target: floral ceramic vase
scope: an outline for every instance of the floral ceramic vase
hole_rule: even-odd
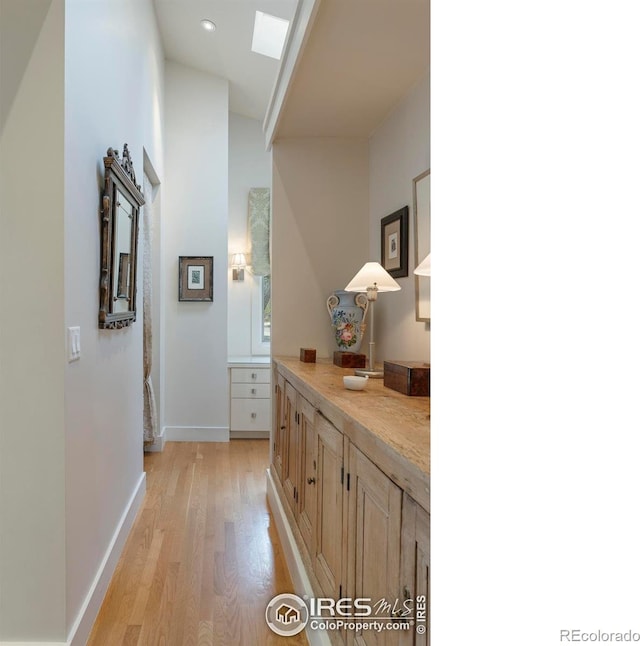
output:
[[[363,336],[366,329],[365,319],[369,303],[366,294],[336,290],[327,300],[327,306],[333,329],[335,341],[339,351],[356,353],[359,351]]]

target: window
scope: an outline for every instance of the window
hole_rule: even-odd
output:
[[[262,342],[270,342],[271,336],[271,276],[267,276],[261,277],[261,302],[262,324],[262,330],[261,332]]]
[[[270,354],[271,327],[271,281],[270,276],[254,276],[252,278],[254,283],[252,293],[252,355],[266,355]]]

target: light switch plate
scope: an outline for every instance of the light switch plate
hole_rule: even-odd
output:
[[[68,327],[67,340],[67,344],[68,362],[79,360],[81,355],[80,338],[80,326]]]

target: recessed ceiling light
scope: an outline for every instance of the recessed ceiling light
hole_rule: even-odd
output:
[[[283,48],[289,24],[289,21],[260,11],[256,11],[253,36],[251,49],[255,52],[276,59],[281,58]]]
[[[216,26],[214,22],[208,19],[204,19],[200,21],[202,26],[206,31],[212,32],[216,30]]]

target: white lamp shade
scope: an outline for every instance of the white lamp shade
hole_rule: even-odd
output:
[[[424,276],[431,276],[431,265],[430,252],[422,262],[418,265],[414,271],[414,274]]]
[[[244,253],[237,253],[233,254],[231,264],[232,267],[242,268],[246,267],[246,259]]]
[[[366,292],[367,290],[375,287],[380,292],[398,291],[402,288],[378,262],[367,262],[345,288],[346,291],[353,292]]]

